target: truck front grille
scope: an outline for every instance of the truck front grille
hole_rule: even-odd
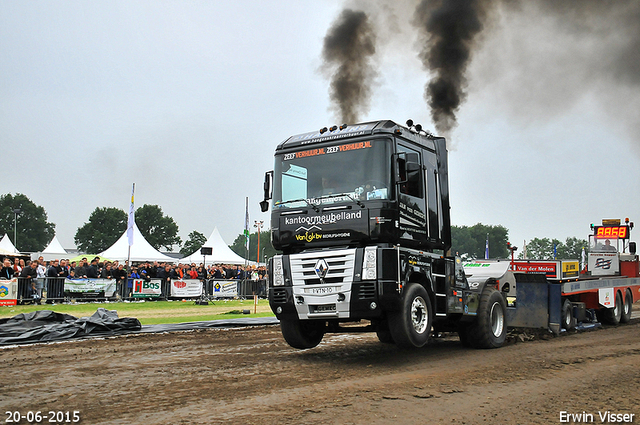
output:
[[[292,255],[290,257],[291,270],[293,285],[316,285],[324,283],[327,284],[350,283],[353,281],[355,257],[356,249],[345,249],[343,250],[330,251],[322,252],[324,251]],[[315,271],[316,263],[323,258],[327,265],[326,276],[321,280]]]

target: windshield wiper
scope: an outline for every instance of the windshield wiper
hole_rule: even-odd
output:
[[[348,193],[341,193],[337,194],[324,195],[315,199],[331,199],[339,197],[346,197],[355,203],[362,208],[366,207],[365,206],[360,200],[354,198]]]
[[[319,211],[318,207],[305,198],[300,198],[302,199],[297,199],[280,202],[278,202],[274,205],[278,205],[278,206],[287,204],[291,203],[300,202],[304,201],[309,206],[316,212],[320,212]]]

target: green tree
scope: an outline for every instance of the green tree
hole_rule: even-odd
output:
[[[29,252],[42,251],[55,235],[55,224],[48,222],[46,212],[43,207],[35,205],[28,197],[19,193],[14,196],[7,194],[0,197],[0,239],[6,232],[10,237],[14,245],[18,251]],[[21,210],[16,219],[15,209]],[[14,238],[14,230],[16,230],[17,236],[17,242]]]
[[[161,208],[157,205],[150,205],[146,204],[136,210],[135,215],[135,221],[138,228],[149,244],[158,250],[162,247],[170,251],[173,246],[181,244],[181,239],[178,235],[179,229],[173,218],[164,215]]]
[[[121,209],[110,207],[101,208],[97,207],[91,214],[88,222],[79,228],[76,233],[74,239],[75,243],[79,250],[89,253],[98,253],[104,251],[116,242],[127,228],[127,214]]]
[[[547,260],[554,260],[554,246],[555,248],[555,259],[561,259],[580,260],[581,256],[582,248],[588,249],[588,244],[586,240],[580,239],[573,237],[568,237],[564,244],[560,241],[556,239],[542,238],[534,238],[527,243],[526,250],[526,256],[528,259]],[[518,259],[524,259],[525,254],[524,250],[518,254]]]
[[[260,262],[264,262],[265,257],[269,258],[276,254],[277,252],[271,244],[270,231],[262,231],[260,234]],[[233,244],[229,246],[232,251],[246,259],[246,239],[243,233],[234,240]],[[256,232],[250,234],[249,258],[250,261],[255,261],[259,258],[257,257],[258,241],[258,233]]]
[[[188,236],[189,239],[185,242],[180,251],[183,256],[187,256],[195,252],[201,248],[207,240],[206,236],[200,232],[193,230]]]
[[[485,251],[487,236],[489,241],[489,254],[490,258],[506,258],[510,255],[506,245],[508,241],[508,229],[500,225],[495,226],[478,223],[472,226],[452,226],[452,252],[466,259],[476,259],[485,257]]]

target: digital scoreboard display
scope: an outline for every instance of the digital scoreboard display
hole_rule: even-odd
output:
[[[600,239],[629,239],[629,225],[619,225],[617,226],[594,226],[594,234],[595,238]]]

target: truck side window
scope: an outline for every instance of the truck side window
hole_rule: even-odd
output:
[[[418,169],[412,169],[412,166],[415,167],[420,164],[420,153],[417,151],[401,145],[398,145],[398,151],[414,155],[407,155],[404,166],[404,171],[400,177],[406,182],[400,184],[400,193],[419,198],[423,197],[422,191],[421,174],[422,176],[421,167]]]

